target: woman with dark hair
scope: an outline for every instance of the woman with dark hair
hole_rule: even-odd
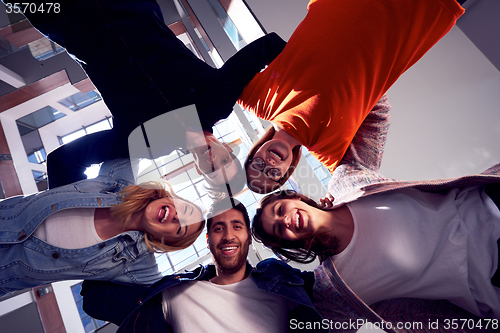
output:
[[[97,178],[84,180],[28,196],[17,196],[0,201],[0,297],[10,292],[62,280],[79,279],[104,280],[126,283],[151,284],[161,279],[153,252],[166,252],[184,249],[193,243],[203,230],[205,223],[201,210],[195,205],[178,196],[164,184],[158,183],[133,184],[134,180],[129,158],[104,161]]]
[[[331,237],[327,231],[322,228],[313,232],[308,233],[301,237],[278,236],[288,231],[278,224],[276,232],[268,232],[268,226],[264,221],[268,217],[264,215],[264,209],[280,202],[280,206],[278,209],[278,214],[282,214],[283,209],[282,200],[296,200],[320,211],[327,212],[331,211],[307,196],[290,190],[284,190],[279,192],[268,195],[261,200],[252,224],[253,235],[268,247],[269,247],[278,255],[291,260],[303,263],[308,263],[314,261],[318,255],[322,258],[333,255],[338,247],[338,243],[335,237]]]
[[[378,173],[389,124],[389,105],[385,97],[372,110],[362,125],[329,183],[329,196],[319,205],[308,198],[288,191],[270,195],[264,198],[253,221],[254,235],[279,255],[301,262],[309,262],[319,255],[323,264],[316,269],[317,287],[342,281],[367,305],[386,299],[406,297],[429,299],[444,299],[478,316],[500,319],[500,270],[498,257],[500,240],[500,163],[483,173],[454,179],[419,182],[409,182],[386,178]]]
[[[296,29],[281,54],[263,71],[255,76],[245,88],[237,102],[258,117],[272,122],[273,126],[252,148],[244,165],[247,175],[247,185],[253,192],[268,193],[283,185],[294,171],[300,158],[300,149],[303,145],[316,158],[332,172],[338,165],[360,125],[371,109],[395,81],[449,31],[465,10],[454,0],[386,0],[382,1],[364,0],[311,0],[308,6],[308,14]]]

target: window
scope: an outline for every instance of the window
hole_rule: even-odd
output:
[[[310,165],[314,171],[317,177],[325,187],[326,188],[328,187],[328,183],[331,177],[330,171],[320,162],[315,158],[305,149],[304,150],[303,148],[302,153],[306,158],[307,161]]]
[[[67,115],[50,106],[46,106],[34,112],[16,120],[16,122],[28,159],[32,163],[36,163],[40,164],[46,162],[46,153],[38,131],[38,129]]]
[[[100,121],[68,134],[59,138],[60,144],[65,144],[84,136],[88,134],[89,134],[100,131],[110,129],[112,128],[111,119],[112,118],[107,118],[105,119]]]
[[[44,172],[43,172],[32,170],[33,176],[35,180],[37,187],[38,191],[42,191],[47,189],[48,187],[47,178],[47,174]]]
[[[65,116],[65,114],[50,106],[46,106],[36,111],[16,120],[17,126],[23,126],[28,129],[34,130],[42,127],[52,122]],[[21,135],[23,134],[20,129]]]
[[[208,0],[208,2],[225,32],[233,44],[237,51],[247,45],[239,33],[237,29],[228,15],[218,0]]]
[[[100,320],[95,319],[89,316],[84,312],[82,307],[83,301],[83,297],[80,295],[82,282],[81,282],[71,287],[72,292],[83,326],[86,333],[93,332],[97,329],[107,324],[107,322]]]
[[[21,135],[21,139],[27,155],[29,162],[34,163],[41,164],[46,161],[46,153],[38,131],[24,126],[19,124],[18,123],[18,128]]]
[[[30,51],[34,58],[40,61],[43,61],[64,51],[64,48],[46,38],[42,38],[28,44]]]
[[[61,143],[61,144],[65,144],[75,140],[86,135],[85,129],[81,129],[66,135],[60,139]]]
[[[89,91],[91,92],[85,93],[79,92],[57,102],[73,111],[77,111],[82,109],[102,99],[98,93],[94,91]]]
[[[0,199],[5,199],[5,193],[3,189],[2,183],[0,180]]]
[[[192,9],[186,0],[180,0],[175,2],[179,5],[179,10],[182,11],[181,16],[184,15],[189,22],[194,31],[197,36],[189,36],[192,38],[198,38],[202,44],[209,55],[211,59],[217,68],[220,68],[224,63],[224,62],[214,46],[200,23],[197,18]]]

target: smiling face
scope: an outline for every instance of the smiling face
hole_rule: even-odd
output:
[[[140,221],[142,229],[148,234],[165,244],[174,243],[179,241],[196,233],[202,227],[204,219],[201,212],[198,207],[191,203],[182,199],[160,198],[149,203],[144,212]]]
[[[243,213],[235,209],[230,209],[212,218],[212,222],[208,231],[207,241],[219,274],[222,273],[227,274],[233,274],[246,269],[246,261],[251,241],[251,237],[249,231],[246,226]]]
[[[264,207],[261,218],[264,231],[268,234],[284,240],[292,241],[300,239],[304,239],[315,233],[322,226],[320,214],[321,210],[310,206],[298,199],[282,199],[274,202]]]
[[[253,186],[267,191],[275,187],[280,180],[286,173],[292,162],[293,158],[292,148],[288,142],[280,139],[272,139],[265,142],[255,153],[246,169],[247,175],[247,181]]]
[[[215,183],[217,179],[217,175],[222,174],[216,172],[222,168],[224,168],[230,179],[234,173],[233,156],[231,155],[232,149],[225,143],[219,142],[210,132],[203,132],[196,135],[192,135],[188,138],[189,142],[187,144],[189,150],[193,155],[198,173],[213,180]]]

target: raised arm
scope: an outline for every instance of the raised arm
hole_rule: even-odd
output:
[[[250,43],[240,50],[229,59],[226,62],[221,68],[222,73],[230,73],[231,77],[240,82],[241,89],[258,73],[268,65],[279,55],[286,45],[286,43],[280,36],[273,32],[266,35]]]

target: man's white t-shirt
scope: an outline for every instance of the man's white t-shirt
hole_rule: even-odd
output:
[[[270,333],[287,332],[288,324],[288,303],[285,298],[260,290],[250,277],[239,282],[228,285],[220,285],[205,281],[188,281],[167,289],[162,292],[163,299],[162,304],[166,321],[172,328],[175,333],[183,332],[188,333],[218,332],[247,333]]]
[[[497,241],[500,237],[500,214],[498,209],[487,195],[479,188],[470,188],[454,189],[446,193],[430,193],[412,189],[399,190],[365,197],[347,204],[353,217],[355,227],[352,240],[345,250],[332,258],[340,275],[356,294],[368,304],[386,299],[404,297],[431,299],[446,299],[476,315],[500,318],[500,290],[489,282],[498,265],[498,252]]]

